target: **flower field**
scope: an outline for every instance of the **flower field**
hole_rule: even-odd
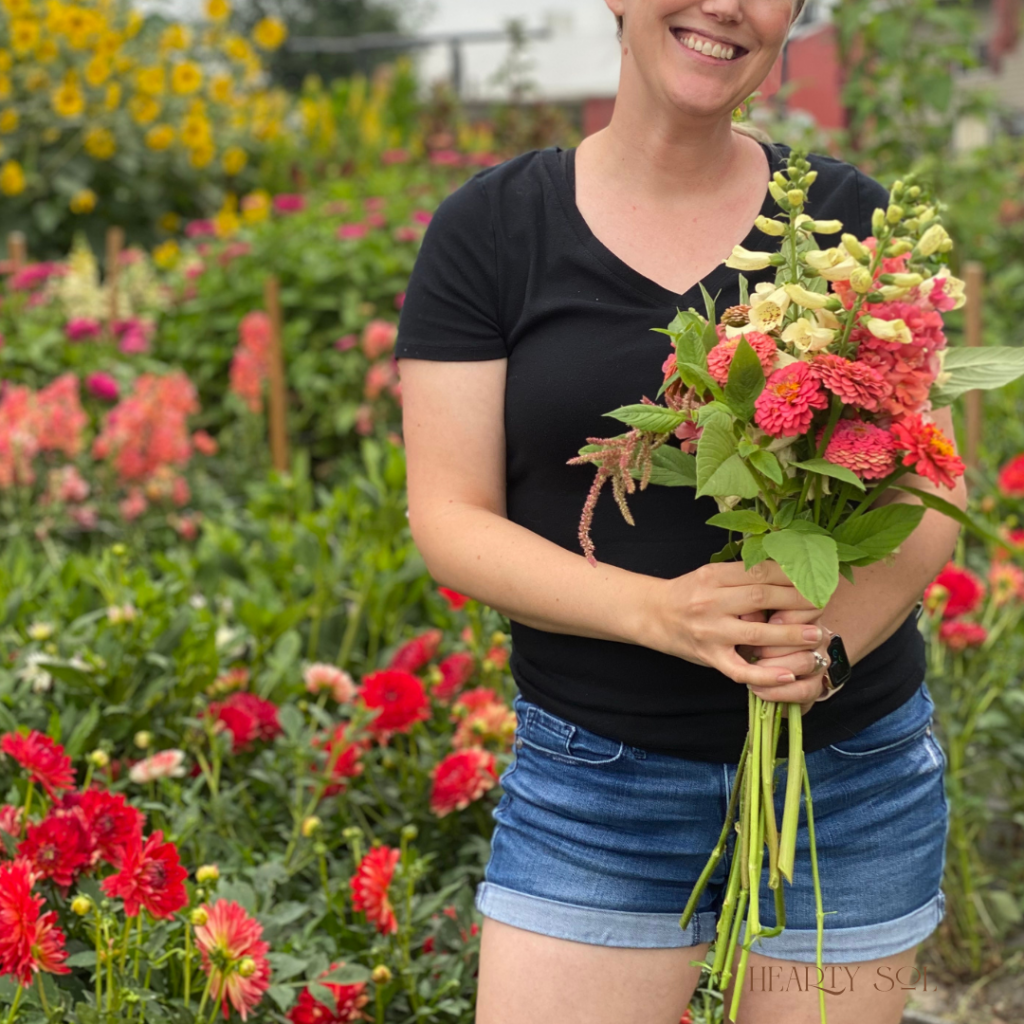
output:
[[[326,86],[311,79],[297,97],[269,89],[260,58],[282,43],[282,26],[270,20],[242,34],[226,0],[211,0],[195,25],[138,16],[127,3],[4,1],[0,15],[0,234],[22,232],[0,273],[0,1023],[259,1022],[472,1021],[480,919],[473,907],[515,729],[506,622],[494,611],[432,582],[407,530],[400,382],[392,352],[405,285],[432,210],[465,177],[526,145],[546,145],[553,122],[516,115],[476,124],[442,97],[421,100],[405,66]],[[1024,695],[1018,677],[1024,646],[1024,436],[1013,408],[1020,392],[991,399],[980,464],[970,477],[974,509],[1005,542],[987,547],[967,538],[926,596],[930,673],[954,816],[945,886],[951,907],[929,953],[953,975],[970,978],[1000,963],[1000,948],[1024,925]],[[1024,164],[1018,150],[969,159],[945,185],[958,202],[948,222],[961,250],[990,269],[990,340],[1009,345],[1019,302],[1023,223],[995,202]],[[289,472],[273,469],[267,426],[277,344],[265,297],[268,278],[278,281]],[[712,1024],[722,1008],[698,993],[692,1019]],[[966,183],[984,171],[992,186],[968,197]],[[950,345],[958,343],[962,319],[949,315]]]

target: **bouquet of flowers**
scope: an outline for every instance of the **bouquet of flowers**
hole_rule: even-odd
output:
[[[1024,374],[1024,348],[946,348],[942,313],[965,305],[964,286],[948,270],[946,257],[954,246],[924,186],[896,181],[886,209],[875,209],[869,239],[842,232],[841,245],[822,251],[814,236],[841,234],[840,221],[816,221],[803,211],[817,173],[797,149],[769,186],[781,214],[756,221],[761,232],[781,239],[780,252],[749,252],[738,245],[724,265],[742,271],[777,270],[775,282],[750,287],[740,276],[740,304],[716,316],[713,300],[702,287],[708,315],[682,310],[663,332],[672,340],[657,401],[647,399],[606,414],[631,428],[615,438],[592,438],[568,464],[593,464],[597,472],[582,513],[579,534],[585,556],[596,565],[590,527],[599,493],[610,478],[618,508],[632,526],[626,496],[651,484],[696,487],[696,496],[714,496],[721,511],[708,522],[728,531],[728,541],[712,561],[742,559],[747,569],[769,558],[778,563],[801,594],[820,609],[828,603],[842,575],[853,582],[853,570],[888,557],[910,536],[930,507],[982,532],[958,507],[901,479],[912,472],[949,489],[965,471],[953,445],[928,415],[970,389],[995,389]],[[810,790],[803,759],[801,705],[766,701],[749,692],[749,728],[721,836],[680,921],[685,928],[738,816],[738,839],[717,936],[711,983],[728,986],[742,918],[747,915],[739,977],[754,939],[778,934],[786,927],[782,878],[792,882],[801,789],[805,796],[817,906],[817,965],[821,968],[822,922]],[[781,828],[776,821],[773,797],[776,755],[783,715],[787,717],[789,742],[786,796]],[[765,930],[759,921],[759,892],[765,848],[776,909],[777,927]],[[890,487],[914,494],[921,502],[875,504]],[[742,986],[737,984],[728,1019],[735,1020]]]

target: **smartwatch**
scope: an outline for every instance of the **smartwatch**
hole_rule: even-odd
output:
[[[816,698],[816,702],[827,700],[840,690],[849,680],[852,676],[853,670],[842,639],[838,634],[834,634],[831,638],[827,647],[830,664],[823,676],[826,690],[820,697]]]

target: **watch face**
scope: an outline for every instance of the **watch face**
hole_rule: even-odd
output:
[[[843,685],[852,675],[852,668],[841,637],[836,634],[829,643],[827,651],[832,663],[829,669],[829,676],[836,687]]]

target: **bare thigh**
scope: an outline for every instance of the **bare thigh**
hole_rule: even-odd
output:
[[[828,1024],[899,1024],[911,986],[920,985],[920,976],[913,969],[917,954],[917,947],[886,958],[844,965],[825,964],[820,982],[816,965],[772,958],[753,952],[749,953],[736,1024],[820,1024],[819,987],[825,991],[825,1005]],[[728,1015],[735,985],[741,982],[737,976],[730,984],[725,999],[725,1021],[732,1021]],[[733,970],[739,970],[739,956]]]
[[[700,968],[690,966],[689,960],[704,960],[709,944],[677,949],[629,949],[593,945],[558,939],[519,929],[485,917],[482,930],[476,1024],[535,1024],[539,1021],[555,1021],[559,1024],[678,1024],[700,980]]]

